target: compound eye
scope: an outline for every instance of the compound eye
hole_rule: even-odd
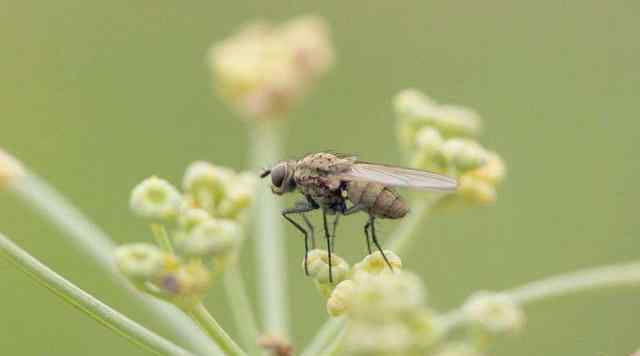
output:
[[[286,166],[282,164],[281,164],[272,169],[271,174],[272,184],[277,187],[281,187],[282,184],[286,175]]]

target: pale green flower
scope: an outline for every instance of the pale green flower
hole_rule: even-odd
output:
[[[181,203],[181,196],[175,187],[165,180],[158,178],[154,176],[147,179],[136,186],[131,193],[130,206],[133,212],[142,217],[156,219],[163,219],[173,217],[177,214]]]
[[[127,277],[139,281],[144,281],[153,279],[162,271],[165,265],[165,254],[157,246],[146,243],[134,243],[117,247],[114,254],[116,266],[121,273]]]
[[[524,322],[524,315],[521,309],[511,297],[507,294],[502,293],[478,292],[470,297],[465,304],[463,308],[466,318],[471,322],[484,328],[488,331],[496,333],[503,332],[508,332],[518,330]]]
[[[241,229],[237,223],[231,220],[215,219],[208,219],[194,227],[191,232],[177,236],[176,246],[181,253],[188,256],[218,256],[227,254],[238,243],[241,233]]]

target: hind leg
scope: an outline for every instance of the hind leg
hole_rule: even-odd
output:
[[[371,236],[374,244],[380,253],[390,269],[391,270],[393,271],[393,268],[386,256],[379,243],[377,239],[375,227],[375,217],[372,215],[370,215],[369,222],[366,224],[370,224],[371,228]]]

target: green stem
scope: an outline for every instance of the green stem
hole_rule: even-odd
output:
[[[515,302],[523,305],[544,300],[550,298],[595,289],[625,286],[640,286],[640,262],[627,263],[587,269],[580,271],[559,275],[528,283],[522,286],[507,290],[503,292],[511,296]],[[463,311],[460,308],[442,315],[439,319],[446,330],[449,330],[465,322]]]
[[[261,186],[257,193],[255,208],[255,219],[253,239],[255,242],[257,275],[259,296],[261,301],[261,309],[266,333],[287,338],[289,321],[288,308],[287,274],[285,266],[286,260],[286,247],[284,241],[285,234],[280,213],[282,208],[280,199],[272,195],[266,187]],[[271,164],[283,158],[281,152],[281,141],[278,123],[274,122],[256,122],[252,127],[252,141],[251,167],[256,168]]]
[[[211,337],[222,350],[225,355],[236,356],[243,356],[247,354],[236,344],[205,308],[202,303],[199,303],[191,309],[186,309],[185,311],[201,328],[204,331]]]
[[[169,253],[174,254],[173,248],[165,227],[161,224],[156,223],[152,223],[150,226],[155,240],[157,245],[163,249],[164,251]]]
[[[187,356],[192,354],[140,325],[118,312],[82,290],[48,268],[19,247],[6,237],[0,233],[0,248],[18,268],[66,302],[83,312],[104,326],[136,345],[158,355],[178,355]]]
[[[132,293],[133,298],[140,308],[146,309],[149,313],[155,315],[157,319],[163,321],[163,325],[201,354],[220,353],[214,343],[205,335],[184,315],[172,306],[150,297],[146,296],[131,288],[129,282],[113,269],[112,255],[114,243],[107,235],[96,226],[63,196],[43,180],[28,172],[25,176],[11,181],[10,189],[13,193],[60,230],[66,236],[68,241],[77,247],[88,260],[94,261],[102,271],[116,283]]]
[[[250,355],[259,355],[262,351],[257,344],[258,334],[256,322],[251,303],[246,291],[243,279],[236,261],[234,260],[227,268],[224,274],[224,278],[225,290],[232,315],[235,321],[236,329],[240,336],[242,344]]]
[[[344,340],[346,336],[347,332],[346,328],[342,328],[340,332],[336,335],[330,343],[322,353],[322,356],[337,356],[342,354],[341,347]]]
[[[328,350],[339,335],[345,330],[346,322],[343,318],[331,318],[324,324],[308,346],[304,350],[301,355],[304,356],[311,356],[322,355],[324,350]]]

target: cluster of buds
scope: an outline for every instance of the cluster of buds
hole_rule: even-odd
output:
[[[391,251],[386,250],[385,254],[393,269],[392,271],[379,251],[370,254],[352,268],[345,279],[336,285],[331,292],[327,301],[327,310],[330,315],[336,317],[341,316],[346,318],[349,323],[341,350],[346,355],[422,355],[436,341],[438,334],[434,325],[431,311],[426,307],[425,300],[426,293],[422,282],[415,274],[401,270],[401,259]]]
[[[334,61],[334,54],[329,35],[328,27],[323,19],[317,16],[305,15],[275,26],[265,22],[257,22],[246,25],[239,32],[211,48],[208,59],[217,89],[222,97],[229,101],[237,110],[249,117],[267,118],[281,116],[289,110],[292,104],[296,102],[322,74],[326,73]]]
[[[483,291],[473,294],[466,302],[463,307],[465,318],[472,326],[480,328],[484,331],[493,334],[514,332],[519,330],[524,322],[524,314],[519,306],[508,294],[502,293],[492,293]]]
[[[17,178],[21,177],[25,175],[25,171],[21,163],[15,158],[4,150],[0,149],[0,189],[4,189],[8,185]]]
[[[404,90],[395,97],[395,110],[397,117],[398,139],[408,154],[411,167],[454,176],[459,180],[458,194],[450,199],[475,204],[490,204],[496,200],[496,187],[504,178],[506,170],[503,162],[498,154],[481,146],[476,140],[481,128],[480,118],[475,112],[462,107],[439,104],[417,90]]]
[[[195,162],[189,166],[183,179],[184,193],[165,180],[155,177],[146,178],[133,189],[130,200],[130,206],[133,212],[151,223],[153,233],[161,246],[148,243],[137,243],[120,246],[115,253],[115,262],[118,269],[139,289],[182,306],[187,307],[200,300],[210,285],[213,275],[223,269],[229,258],[234,257],[242,239],[242,227],[245,213],[251,202],[257,179],[247,173],[237,173],[232,170],[205,162]]]

